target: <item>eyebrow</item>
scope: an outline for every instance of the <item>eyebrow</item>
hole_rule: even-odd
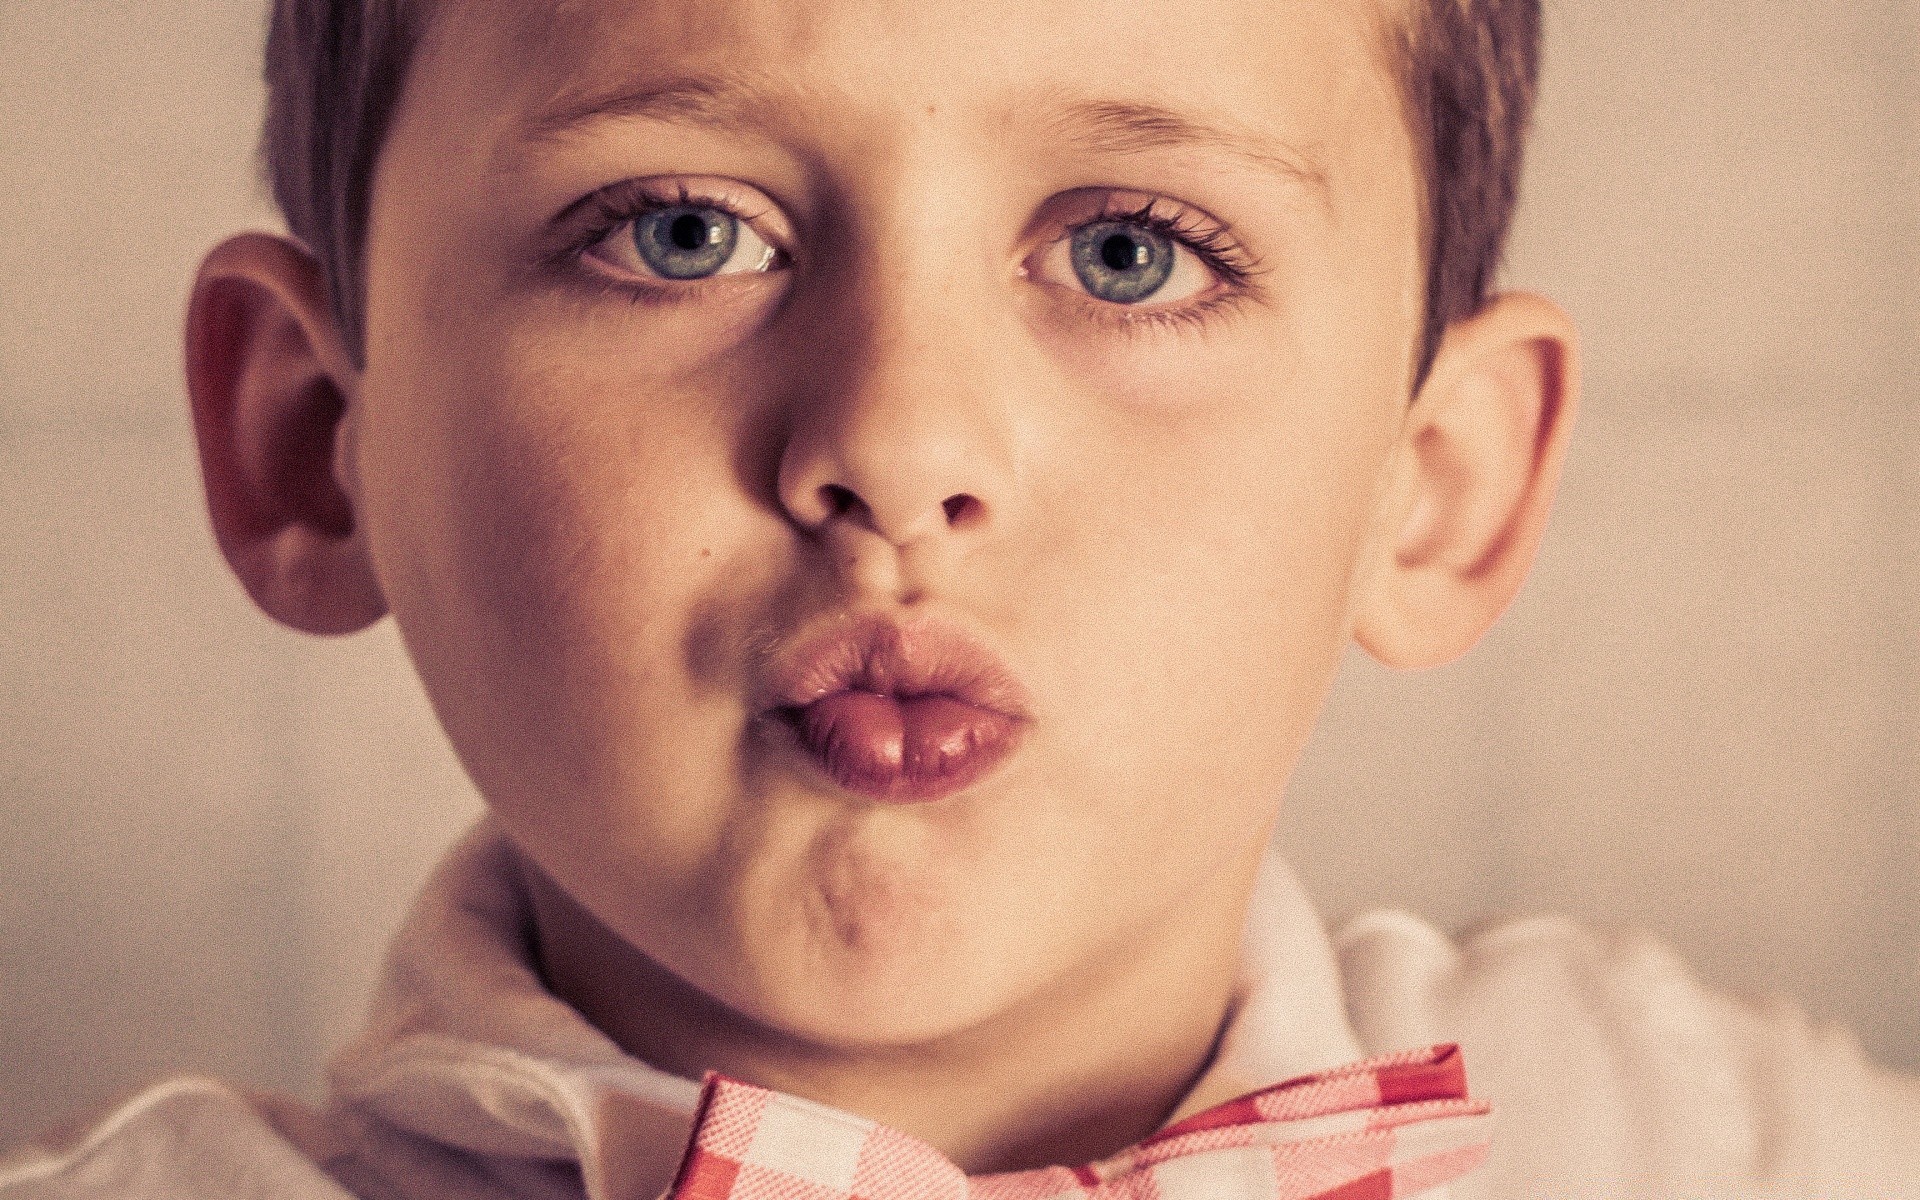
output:
[[[614,119],[645,119],[737,130],[751,127],[771,106],[770,91],[756,81],[743,76],[696,76],[647,82],[586,95],[570,94],[523,124],[523,135],[534,141],[557,140],[600,121]]]
[[[1330,214],[1332,202],[1330,174],[1313,154],[1256,129],[1209,123],[1155,103],[1105,100],[1081,100],[1056,104],[1048,122],[1064,142],[1087,154],[1133,155],[1162,150],[1196,149],[1226,154],[1257,170],[1275,174],[1306,189]]]
[[[1328,170],[1312,153],[1255,128],[1211,122],[1153,102],[1103,99],[1062,99],[1055,95],[1016,105],[1013,112],[1041,112],[1040,124],[1073,150],[1086,155],[1132,156],[1167,150],[1197,150],[1227,155],[1256,170],[1275,175],[1304,190],[1331,216],[1332,192]],[[654,81],[566,99],[527,121],[523,133],[535,142],[557,140],[603,120],[644,119],[709,127],[732,132],[754,132],[763,128],[781,93],[748,76],[696,76]]]

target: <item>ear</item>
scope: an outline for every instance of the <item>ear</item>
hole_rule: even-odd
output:
[[[209,252],[198,275],[186,317],[185,348],[187,383],[210,516],[218,546],[252,598],[269,616],[296,629],[319,634],[343,634],[363,629],[385,614],[386,606],[355,511],[352,426],[358,420],[359,374],[328,307],[323,272],[311,253],[286,238],[253,232],[232,238]]]
[[[1391,667],[1417,669],[1450,663],[1477,643],[1515,597],[1533,562],[1555,492],[1578,401],[1578,335],[1568,314],[1542,297],[1517,293],[1499,296],[1474,316],[1451,326],[1404,424],[1389,482],[1355,608],[1355,638],[1374,658]]]

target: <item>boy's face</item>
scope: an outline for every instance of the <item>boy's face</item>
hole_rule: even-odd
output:
[[[1230,939],[1251,870],[1345,645],[1404,415],[1423,295],[1414,158],[1373,8],[1363,0],[915,0],[587,0],[557,4],[442,3],[384,152],[371,210],[368,363],[340,450],[382,588],[456,747],[499,818],[545,872],[612,930],[737,1012],[810,1041],[886,1044],[950,1034],[1193,939]],[[849,616],[958,630],[999,662],[1025,695],[1014,751],[969,787],[924,803],[889,803],[837,785],[768,706],[776,663]]]

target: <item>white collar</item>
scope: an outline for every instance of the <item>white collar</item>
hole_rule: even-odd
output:
[[[670,1183],[689,1132],[700,1085],[632,1058],[544,986],[531,962],[531,914],[506,838],[484,819],[434,872],[390,949],[365,1029],[332,1062],[332,1107],[347,1118],[370,1117],[408,1138],[490,1160],[579,1165],[588,1195],[596,1200],[657,1195]],[[1358,1059],[1363,1053],[1346,1017],[1334,952],[1324,927],[1290,868],[1270,854],[1262,870],[1249,913],[1235,1006],[1214,1063],[1175,1113],[1182,1117],[1256,1088]]]

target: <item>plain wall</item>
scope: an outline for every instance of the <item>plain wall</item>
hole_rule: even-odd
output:
[[[1531,586],[1486,644],[1456,667],[1411,677],[1351,662],[1289,798],[1283,841],[1330,916],[1398,904],[1457,929],[1492,914],[1556,910],[1664,934],[1714,983],[1744,993],[1787,991],[1819,1016],[1851,1024],[1882,1059],[1920,1068],[1920,250],[1920,0],[1761,6],[1738,0],[1582,0],[1551,4],[1546,84],[1509,279],[1566,303],[1586,331],[1587,400],[1553,527]],[[308,640],[267,623],[225,571],[207,530],[178,374],[178,319],[198,254],[231,230],[275,223],[252,173],[262,6],[257,0],[0,0],[0,611],[0,1144],[160,1073],[191,1069],[313,1095],[322,1054],[354,1024],[382,942],[430,861],[478,810],[387,624],[345,641]]]

